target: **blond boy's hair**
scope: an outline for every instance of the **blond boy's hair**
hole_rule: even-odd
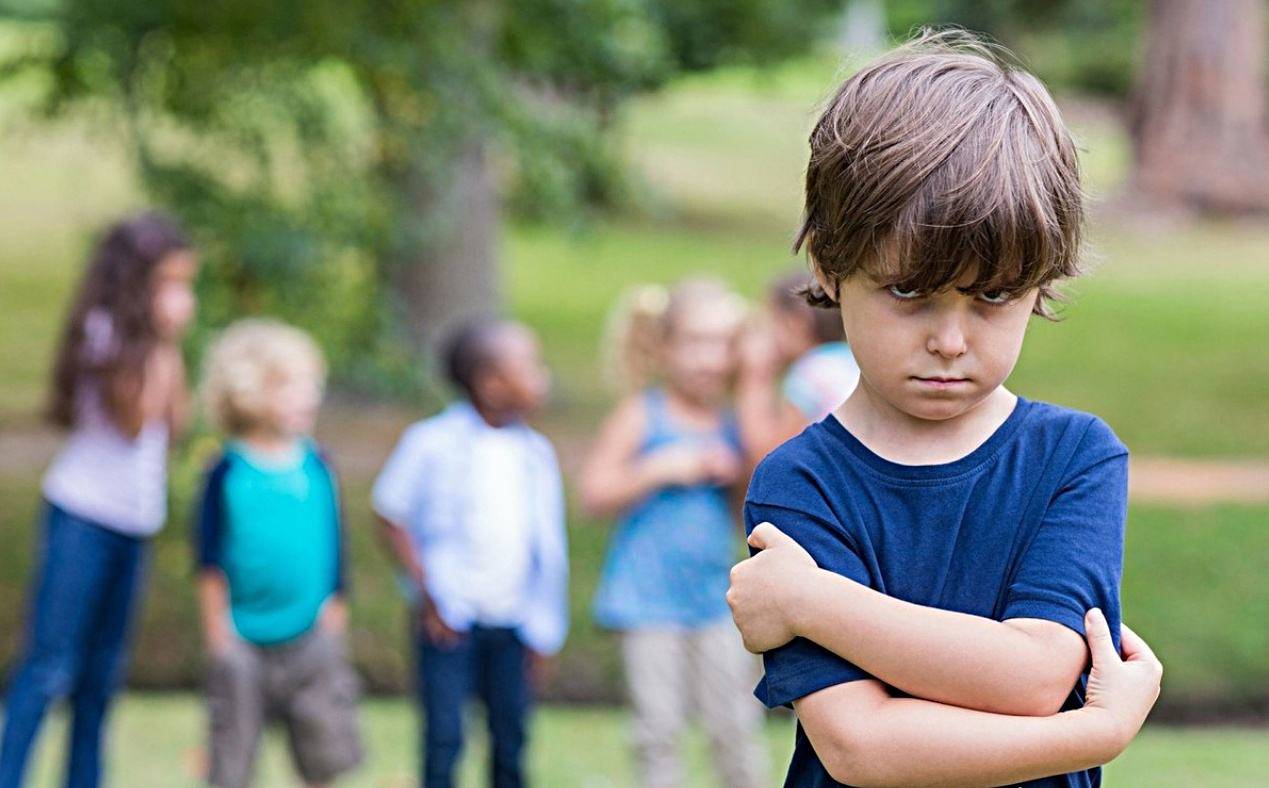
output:
[[[282,381],[297,375],[314,375],[320,388],[324,382],[326,371],[324,358],[315,341],[302,330],[276,320],[252,318],[235,322],[222,332],[206,353],[202,378],[201,397],[207,416],[220,429],[233,435],[268,426],[268,400]]]

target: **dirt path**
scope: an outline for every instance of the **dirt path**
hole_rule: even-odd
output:
[[[1134,456],[1130,474],[1130,495],[1133,501],[1186,506],[1198,506],[1216,503],[1269,504],[1269,459],[1207,459]],[[359,409],[341,409],[323,418],[318,437],[331,448],[343,472],[351,478],[369,479],[376,473],[401,430],[412,419],[406,411],[380,406]],[[35,424],[0,427],[0,476],[35,478],[59,446],[57,434]],[[588,425],[562,424],[543,425],[556,443],[566,474],[576,470],[589,439]]]

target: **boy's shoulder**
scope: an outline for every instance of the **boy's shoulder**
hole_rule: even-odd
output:
[[[1074,458],[1098,461],[1127,455],[1129,450],[1105,420],[1094,414],[1055,404],[1041,401],[1030,401],[1019,399],[1019,405],[1027,408],[1026,417],[1019,429],[1020,437],[1034,450],[1046,453],[1052,451],[1069,434],[1070,438],[1077,441],[1074,452]]]
[[[748,502],[788,506],[795,504],[801,509],[813,508],[822,509],[813,502],[831,500],[842,493],[840,483],[844,466],[842,449],[833,440],[828,422],[836,417],[829,415],[819,422],[812,423],[800,433],[779,446],[758,463],[751,477],[746,496]]]
[[[751,478],[746,500],[778,504],[783,501],[836,500],[851,494],[852,488],[869,483],[869,474],[857,472],[860,466],[842,434],[845,430],[831,413],[778,447],[759,463]],[[1128,449],[1104,420],[1093,414],[1050,403],[1019,398],[1018,426],[1003,448],[1022,454],[1027,465],[1043,465],[1066,441],[1074,441],[1070,466],[1076,471],[1109,459],[1128,456]]]

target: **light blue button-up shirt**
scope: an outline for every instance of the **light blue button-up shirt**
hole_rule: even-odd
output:
[[[541,653],[554,654],[563,644],[568,628],[567,551],[562,482],[556,457],[548,439],[522,423],[492,428],[467,401],[456,402],[437,415],[408,426],[378,477],[371,494],[375,513],[407,532],[426,575],[427,590],[444,622],[457,631],[467,631],[477,620],[464,585],[470,574],[469,528],[475,511],[472,478],[482,470],[473,466],[471,448],[481,431],[496,429],[509,431],[519,444],[527,496],[530,564],[524,586],[517,629],[524,644]]]

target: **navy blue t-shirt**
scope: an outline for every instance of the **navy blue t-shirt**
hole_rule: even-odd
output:
[[[989,439],[967,456],[946,464],[913,466],[891,462],[870,451],[831,414],[773,452],[756,468],[745,502],[746,529],[768,520],[801,544],[822,567],[907,602],[996,619],[1033,618],[1055,621],[1083,635],[1083,616],[1091,606],[1103,609],[1117,645],[1120,619],[1119,591],[1127,500],[1127,450],[1105,423],[1092,415],[1020,398],[1013,412]],[[873,676],[812,642],[799,638],[764,655],[765,674],[755,693],[769,707],[781,706],[828,687]],[[794,753],[785,786],[839,786],[828,774],[799,724]],[[1092,786],[1100,784],[1099,769],[1026,783],[1030,786]],[[1084,677],[1062,708],[1082,706]]]

